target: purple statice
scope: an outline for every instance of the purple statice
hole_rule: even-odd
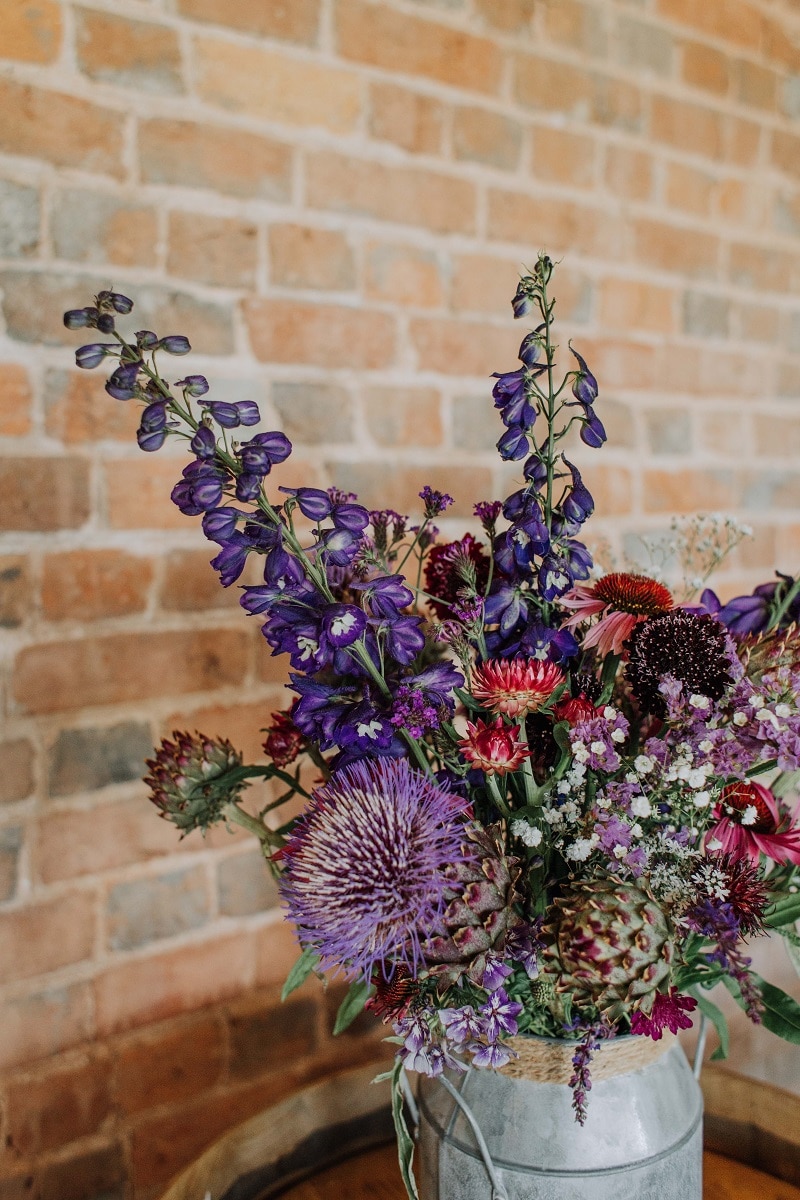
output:
[[[371,978],[375,969],[391,974],[392,962],[403,961],[414,971],[422,962],[420,939],[440,918],[446,903],[448,866],[462,857],[463,823],[459,815],[464,802],[409,766],[408,760],[387,758],[345,766],[317,791],[295,827],[287,845],[282,890],[290,918],[296,923],[302,944],[315,947],[324,968],[343,968],[351,978]],[[302,700],[294,711],[297,725]]]
[[[440,727],[442,718],[440,710],[428,700],[424,692],[418,690],[406,683],[401,683],[396,690],[392,707],[391,724],[398,729],[404,729],[412,738],[421,739],[428,733],[434,732]]]
[[[575,761],[591,770],[609,772],[617,771],[621,765],[621,759],[617,749],[625,742],[628,732],[628,723],[622,713],[612,708],[606,708],[601,716],[592,719],[579,721],[568,731]]]

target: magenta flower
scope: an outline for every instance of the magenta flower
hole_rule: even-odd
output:
[[[692,1024],[692,1018],[685,1015],[697,1007],[697,1001],[691,997],[679,995],[675,987],[671,987],[668,993],[657,992],[649,1018],[638,1010],[631,1016],[631,1030],[633,1034],[650,1036],[653,1040],[660,1041],[665,1028],[676,1035],[680,1029],[689,1029]]]
[[[738,859],[746,858],[758,866],[760,853],[776,862],[800,865],[800,826],[780,809],[778,802],[769,789],[755,781],[744,780],[724,787],[714,811],[716,823],[709,831],[707,843],[711,848],[718,842],[722,852]]]
[[[281,889],[302,943],[318,950],[324,968],[342,969],[349,977],[371,978],[375,967],[388,977],[398,959],[405,962],[413,972],[423,962],[419,942],[442,915],[448,888],[447,867],[462,858],[463,823],[459,815],[464,802],[411,767],[405,759],[388,759],[361,761],[337,771],[325,786],[315,791],[311,803],[295,828],[282,858],[287,865]]]

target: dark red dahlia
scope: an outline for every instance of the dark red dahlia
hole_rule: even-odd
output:
[[[461,540],[433,545],[428,552],[425,568],[425,589],[433,598],[429,602],[438,618],[444,620],[453,617],[452,607],[460,598],[459,592],[466,588],[473,593],[482,594],[488,581],[490,562],[481,546],[471,534],[467,533]]]

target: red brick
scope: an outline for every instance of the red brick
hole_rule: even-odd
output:
[[[445,107],[439,100],[414,92],[393,83],[377,82],[370,86],[369,97],[369,133],[375,138],[391,142],[412,153],[440,154],[441,149]]]
[[[488,93],[496,92],[500,86],[503,57],[495,42],[437,22],[422,19],[362,0],[338,0],[336,14],[336,36],[339,53],[346,58],[394,71],[420,75],[461,88]]]
[[[434,478],[436,486],[454,497],[455,503],[447,514],[457,518],[470,518],[476,497],[487,497],[494,494],[491,471],[487,468],[462,465],[432,466],[413,464],[398,464],[396,460],[391,462],[377,462],[371,463],[339,462],[330,464],[335,486],[346,487],[358,494],[361,503],[369,508],[388,507],[402,513],[417,514],[420,510],[419,491]]]
[[[370,435],[380,446],[438,446],[442,444],[443,432],[440,394],[432,388],[392,387],[374,387],[366,390],[363,397],[367,429]]]
[[[142,21],[132,20],[112,14],[77,8],[75,13],[76,23],[76,54],[79,68],[93,80],[154,92],[180,92],[184,90],[181,75],[181,55],[176,31],[168,26]]]
[[[659,368],[658,351],[654,345],[633,341],[617,340],[607,337],[594,341],[581,335],[579,351],[592,366],[592,370],[602,385],[608,388],[651,389],[655,386]],[[623,337],[627,330],[623,330]]]
[[[562,113],[574,117],[585,117],[592,109],[595,94],[593,77],[586,70],[539,55],[519,54],[514,58],[514,97],[523,105],[530,108]]]
[[[117,1049],[113,1081],[115,1102],[121,1112],[130,1115],[163,1105],[189,1101],[211,1088],[220,1081],[225,1062],[224,1026],[220,1016],[200,1014],[174,1023],[164,1023],[126,1038]]]
[[[421,308],[441,308],[444,301],[444,288],[440,262],[434,251],[407,245],[370,242],[366,248],[365,294],[368,298]]]
[[[454,256],[452,264],[451,306],[455,312],[483,312],[501,316],[509,316],[510,302],[515,292],[520,273],[520,267],[516,260],[504,259],[486,254],[463,254]]]
[[[346,157],[327,151],[318,151],[307,159],[307,202],[312,207],[375,217],[382,220],[425,227],[440,233],[453,232],[472,233],[475,228],[476,193],[474,185],[469,181],[414,168],[398,167]]]
[[[30,412],[33,395],[27,371],[21,364],[5,363],[0,366],[0,436],[23,436],[31,431],[31,416]]]
[[[91,621],[105,617],[118,617],[141,611],[145,608],[153,575],[152,563],[142,557],[115,550],[76,550],[46,556],[43,563],[42,602],[43,615],[50,620],[76,620]]]
[[[633,149],[625,146],[609,145],[606,150],[605,169],[606,185],[614,195],[637,200],[646,200],[651,197],[653,188],[653,159],[646,152]]]
[[[3,14],[3,36],[0,45],[0,57],[14,60],[39,63],[50,63],[55,61],[59,55],[63,34],[61,7],[53,0],[38,0],[35,5],[26,0],[7,0]]]
[[[236,4],[231,4],[226,0],[177,0],[177,8],[180,15],[196,20],[233,28],[242,32],[254,34],[260,37],[271,38],[304,44],[314,44],[317,39],[319,22],[320,0],[293,0],[282,3],[266,3],[262,0],[237,0]]]
[[[641,219],[634,222],[635,251],[637,259],[645,265],[665,271],[702,277],[712,277],[717,274],[719,262],[719,242],[716,237],[691,229],[670,225],[647,219]]]
[[[800,49],[789,25],[779,17],[775,21],[765,13],[762,16],[762,51],[768,61],[784,66],[794,73],[800,70]]]
[[[647,512],[692,513],[700,511],[729,510],[738,506],[741,500],[739,482],[735,474],[728,470],[692,470],[687,468],[673,471],[649,469],[644,472],[643,483],[644,507]]]
[[[299,957],[300,949],[293,926],[287,920],[280,920],[265,926],[255,933],[255,983],[259,986],[271,986],[281,988],[291,968]],[[306,992],[319,986],[316,979],[311,979],[306,986]]]
[[[232,112],[245,114],[261,119],[266,112],[271,121],[304,126],[320,126],[337,133],[347,133],[354,130],[360,118],[362,89],[360,77],[354,72],[308,60],[298,70],[298,64],[283,53],[268,50],[260,45],[246,45],[210,38],[197,38],[194,44],[196,71],[196,90],[203,100]]]
[[[142,177],[145,182],[204,188],[240,197],[276,200],[289,200],[291,184],[291,151],[289,147],[271,138],[242,130],[181,120],[153,119],[140,122],[139,149]]]
[[[340,231],[293,224],[276,223],[269,227],[270,278],[273,283],[289,287],[329,290],[352,290],[356,283],[356,270],[353,249],[346,235]]]
[[[106,1146],[78,1151],[66,1158],[51,1162],[37,1171],[37,1200],[81,1200],[88,1196],[104,1196],[111,1200],[120,1200],[124,1193],[126,1174],[125,1154],[122,1145],[116,1142]]]
[[[718,0],[713,4],[698,4],[693,0],[658,0],[657,7],[658,14],[676,22],[688,25],[703,32],[751,49],[760,44],[762,31],[762,18],[760,12],[752,5],[740,0]]]
[[[630,132],[639,133],[644,132],[646,107],[645,95],[639,87],[625,80],[598,73],[594,79],[594,95],[592,113],[594,121],[601,125],[617,128]]]
[[[666,198],[669,205],[673,208],[693,213],[700,216],[710,216],[715,192],[715,180],[713,176],[704,171],[699,170],[682,163],[667,163]]]
[[[83,983],[61,986],[5,999],[3,1021],[0,1025],[0,1069],[6,1069],[53,1055],[67,1047],[89,1039],[94,1034],[93,1011],[89,984]]]
[[[112,1113],[110,1083],[110,1059],[108,1053],[99,1049],[89,1053],[71,1052],[55,1063],[48,1063],[38,1072],[19,1075],[7,1084],[8,1121],[6,1127],[6,1137],[15,1151],[26,1157],[61,1148],[78,1139],[99,1132]]]
[[[788,175],[800,177],[800,138],[795,134],[779,130],[772,130],[771,159],[774,167]]]
[[[248,985],[253,973],[253,948],[251,935],[241,932],[158,954],[134,957],[98,975],[93,982],[98,1034],[103,1037],[153,1021],[193,1011],[203,1005],[239,994]]]
[[[200,525],[198,520],[189,518],[170,501],[171,490],[181,476],[181,471],[186,464],[184,457],[162,455],[156,459],[152,454],[135,458],[117,459],[106,458],[101,472],[105,502],[102,510],[110,529],[123,529],[179,530],[186,534],[195,533],[200,544]]]
[[[277,1069],[287,1061],[295,1061],[310,1057],[316,1049],[318,1016],[317,998],[311,995],[301,997],[293,996],[285,1003],[266,1003],[262,992],[233,1003],[227,1015],[230,1041],[230,1074],[233,1079],[250,1079]]]
[[[519,162],[523,131],[519,123],[504,115],[478,107],[460,107],[455,110],[453,125],[453,145],[456,158],[481,163],[503,169],[514,170]]]
[[[541,126],[534,129],[532,158],[535,178],[569,184],[580,187],[588,187],[595,180],[595,153],[596,139],[584,135],[571,133],[563,129]]]
[[[34,585],[31,576],[29,559],[20,555],[0,556],[0,628],[15,628],[23,624],[31,613],[31,600]]]
[[[138,781],[144,773],[145,760],[151,756],[153,744],[151,726],[146,721],[124,720],[111,724],[60,728],[52,745],[48,747],[48,770],[47,774],[48,796],[53,797],[89,792],[117,784]]]
[[[485,323],[444,318],[421,318],[412,320],[410,327],[411,341],[416,351],[419,368],[451,375],[488,377],[494,369],[513,359],[519,336],[516,330],[507,326],[493,326]]]
[[[755,167],[760,165],[763,126],[758,123],[729,115],[727,119],[727,123],[725,143],[725,160],[743,167]]]
[[[545,0],[543,6],[544,26],[548,39],[556,43],[596,57],[605,57],[607,53],[607,37],[601,15],[591,1],[587,3],[582,0]],[[492,0],[484,0],[486,4]]]
[[[385,367],[395,359],[395,329],[393,319],[385,313],[337,306],[275,299],[253,299],[245,302],[245,316],[253,350],[260,361],[313,364],[333,368],[370,369]]]
[[[251,288],[254,284],[257,266],[257,227],[251,222],[187,212],[172,212],[169,216],[167,266],[168,272],[173,275],[205,283],[232,288]]]
[[[483,18],[485,22],[502,32],[511,33],[519,33],[528,29],[535,10],[535,0],[476,0],[475,8],[477,13]]]
[[[747,287],[784,293],[791,288],[792,259],[777,249],[754,244],[740,243],[733,243],[730,248],[730,275],[734,282]]]
[[[120,178],[123,174],[122,155],[123,116],[85,100],[54,91],[47,91],[3,77],[0,81],[0,110],[6,115],[0,126],[0,152],[46,160],[56,166],[71,167]]]
[[[172,694],[204,690],[241,683],[246,668],[248,640],[246,635],[237,631],[219,629],[155,633],[128,633],[59,643],[57,649],[49,644],[29,646],[18,655],[14,676],[14,694],[17,702],[24,711],[42,714],[148,698],[161,693],[166,670]]]
[[[490,189],[488,226],[491,238],[517,243],[526,247],[525,258],[533,258],[537,249],[542,246],[554,258],[577,253],[605,255],[612,254],[621,244],[621,230],[613,213],[561,199],[556,203],[549,197]]]
[[[105,940],[108,951],[129,951],[165,939],[178,936],[207,925],[210,914],[210,900],[205,866],[198,865],[121,881],[108,888],[105,904]]]
[[[167,559],[164,578],[160,594],[160,606],[167,611],[191,612],[212,609],[230,609],[232,601],[231,593],[220,585],[219,577],[209,564],[215,549],[209,545],[208,549],[196,551],[173,551]]]
[[[794,458],[800,454],[800,423],[796,418],[782,417],[770,416],[768,420],[756,422],[756,442],[758,455]]]
[[[271,710],[288,707],[291,697],[280,689],[287,678],[288,660],[283,657],[271,661],[282,664],[282,674],[268,681],[281,686],[266,699],[262,698],[249,703],[205,705],[198,708],[186,708],[165,718],[161,724],[160,734],[168,737],[175,728],[197,729],[211,736],[227,738],[244,756],[246,762],[265,762],[263,747],[264,736],[263,727],[269,724]],[[259,656],[269,660],[269,647],[258,633]],[[231,845],[231,835],[222,830],[218,843],[226,848]],[[259,783],[255,783],[248,794],[260,803]],[[212,830],[205,842],[201,841],[198,848],[213,842],[215,834]],[[250,627],[254,635],[258,632],[254,622]]]
[[[336,385],[314,381],[275,381],[272,385],[272,404],[278,415],[280,427],[294,445],[303,444],[318,446],[352,442],[354,434],[353,400],[347,389]]]
[[[0,459],[0,529],[7,531],[49,531],[80,528],[88,518],[90,509],[88,463],[78,458],[26,458]]]
[[[96,291],[103,285],[98,281],[74,275],[9,270],[0,272],[0,285],[3,291],[2,305],[8,334],[14,339],[24,342],[53,345],[66,345],[75,349],[80,343],[75,332],[66,330],[63,323],[63,314],[67,309],[89,302]]]
[[[0,756],[2,756],[3,770],[0,774],[0,805],[24,799],[30,795],[35,786],[34,767],[34,746],[25,738],[16,738],[0,743]]]
[[[598,465],[596,460],[586,460],[580,464],[583,476],[595,500],[597,511],[605,517],[620,516],[630,516],[633,504],[633,473],[623,465],[607,466]]]
[[[31,904],[24,909],[0,912],[0,982],[25,979],[91,958],[94,947],[95,930],[94,897],[87,892],[74,892],[50,901]]]
[[[229,855],[216,864],[216,878],[219,914],[223,916],[249,916],[276,908],[279,899],[276,881],[266,863],[260,846],[251,849],[243,847],[243,852]],[[283,809],[280,820],[285,819]]]
[[[136,799],[94,806],[89,809],[51,812],[41,820],[34,857],[34,869],[37,878],[47,884],[88,875],[101,874],[168,855],[193,853],[205,848],[206,844],[198,833],[182,840],[173,824],[160,818],[143,785]],[[142,761],[142,775],[146,768]]]
[[[56,256],[68,260],[90,263],[111,263],[123,266],[155,266],[159,227],[155,209],[137,202],[132,198],[123,199],[116,196],[76,189],[57,194],[51,219],[51,231]]]
[[[743,104],[773,112],[777,105],[779,78],[775,71],[745,59],[737,59],[733,65],[733,75],[736,95],[739,101]]]
[[[683,151],[696,154],[708,159],[720,159],[723,154],[723,123],[719,113],[709,108],[676,100],[672,97],[653,96],[650,129],[653,138],[679,148]]]
[[[683,46],[682,66],[683,78],[687,83],[718,95],[726,95],[730,81],[730,59],[726,54],[701,42],[686,42]]]
[[[129,405],[113,401],[104,390],[102,376],[86,371],[69,371],[53,370],[46,373],[44,390],[45,428],[48,434],[68,445],[100,440],[112,440],[132,442],[138,422],[138,413]]]
[[[675,333],[677,328],[677,311],[676,296],[674,290],[651,283],[611,278],[607,278],[600,284],[600,316],[602,324],[621,333],[626,330],[637,329],[658,333]]]

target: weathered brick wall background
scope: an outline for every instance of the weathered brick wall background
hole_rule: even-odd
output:
[[[181,842],[148,806],[139,776],[152,743],[177,725],[223,733],[257,756],[259,729],[286,696],[255,625],[218,586],[196,523],[180,515],[167,498],[183,460],[168,450],[146,459],[134,444],[135,412],[104,395],[100,375],[76,372],[61,314],[110,284],[137,300],[137,327],[188,335],[217,398],[257,398],[269,428],[283,427],[297,448],[276,481],[341,486],[402,510],[428,480],[456,496],[456,535],[476,499],[503,494],[487,375],[513,366],[520,335],[507,306],[520,268],[542,247],[564,262],[556,276],[561,345],[572,336],[599,378],[609,445],[579,459],[599,509],[592,528],[619,546],[635,532],[665,530],[673,512],[726,510],[755,527],[719,582],[726,596],[800,565],[800,10],[794,0],[2,0],[0,31],[0,599],[3,736],[0,776],[0,1062],[4,1075],[0,1194],[53,1200],[152,1195],[215,1134],[297,1081],[376,1047],[372,1034],[332,1046],[320,993],[310,988],[276,1018],[270,1006],[295,951],[251,840],[222,832]],[[293,1071],[281,1070],[283,1028]]]

